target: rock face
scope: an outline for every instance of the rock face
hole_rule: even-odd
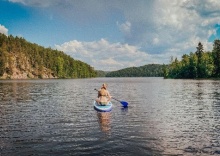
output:
[[[23,38],[18,37],[14,37],[11,35],[7,36],[0,33],[0,79],[35,79],[42,78],[40,79],[53,78],[85,78],[96,77],[97,75],[96,71],[88,64],[79,60],[76,60],[70,56],[61,51],[56,50],[51,48],[45,48],[37,44],[28,42]]]
[[[50,68],[48,69],[42,66],[43,67],[37,66],[33,67],[30,63],[26,56],[22,55],[18,56],[14,54],[10,54],[9,58],[8,56],[9,62],[8,60],[5,66],[6,71],[0,78],[1,79],[37,79],[41,78],[44,79],[48,79],[57,78]],[[22,58],[22,59],[19,58],[23,57]]]

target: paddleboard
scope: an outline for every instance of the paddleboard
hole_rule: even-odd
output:
[[[95,102],[97,101],[94,101],[94,109],[101,112],[108,112],[112,110],[112,105],[113,107],[112,102],[110,102],[106,105],[102,106],[104,105],[100,105]]]

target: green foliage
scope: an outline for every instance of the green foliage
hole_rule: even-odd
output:
[[[194,53],[191,52],[190,55],[183,55],[181,61],[178,61],[176,58],[175,61],[171,60],[171,62],[166,68],[164,71],[164,78],[186,78],[190,79],[199,78],[209,78],[220,77],[220,41],[215,41],[214,47],[212,52],[203,52],[203,45],[199,42],[197,49],[198,50]]]
[[[203,44],[202,46],[201,42],[199,42],[198,45],[196,53],[198,59],[197,72],[197,77],[201,78],[204,77],[203,73],[205,69],[204,70],[205,65],[204,67],[203,56],[204,55],[203,48]]]
[[[44,73],[46,69],[49,70],[54,77],[63,78],[79,78],[96,77],[97,75],[96,71],[89,65],[85,63],[78,60],[75,60],[61,51],[50,49],[52,48],[45,48],[36,44],[31,43],[22,38],[10,36],[5,35],[0,33],[0,77],[5,73],[12,74],[12,62],[15,55],[17,59],[16,62],[17,68],[21,68],[21,66],[24,66],[25,62],[29,65],[34,69],[33,74],[34,74],[41,78]],[[8,64],[8,66],[5,65]]]
[[[162,77],[163,75],[164,66],[163,65],[155,64],[151,64],[147,65],[139,67],[132,67],[123,69],[116,71],[110,72],[106,74],[106,77]]]
[[[213,53],[214,67],[214,74],[216,77],[220,77],[220,40],[215,40],[214,42],[213,49]]]
[[[97,77],[105,77],[107,73],[110,73],[108,71],[104,71],[99,70],[95,71],[97,72]]]

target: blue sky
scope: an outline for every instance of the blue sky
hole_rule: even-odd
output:
[[[195,52],[198,42],[202,42],[205,51],[212,50],[213,39],[219,39],[220,35],[220,4],[219,0],[130,0],[36,0],[0,0],[0,32],[9,35],[24,37],[28,41],[47,47],[51,47],[63,51],[74,58],[87,63],[99,70],[111,71],[134,66],[139,66],[152,63],[156,63],[165,64],[169,63],[171,56],[179,58],[184,54],[188,54],[191,52]]]

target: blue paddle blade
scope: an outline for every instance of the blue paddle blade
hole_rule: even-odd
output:
[[[120,101],[121,104],[125,107],[127,107],[128,103],[125,101]]]

